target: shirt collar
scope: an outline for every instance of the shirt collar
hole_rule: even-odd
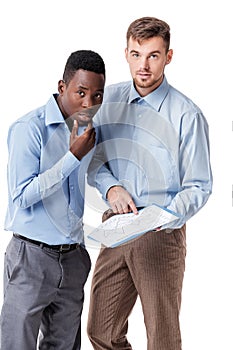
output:
[[[156,89],[146,96],[142,98],[138,93],[135,88],[133,82],[132,82],[130,90],[129,98],[128,103],[131,103],[135,101],[135,99],[142,100],[143,100],[153,108],[157,111],[159,111],[162,103],[167,94],[169,89],[169,85],[165,76],[160,86]]]
[[[53,94],[47,103],[45,109],[45,122],[46,126],[51,124],[64,123],[64,118],[60,110],[56,100],[57,94]]]

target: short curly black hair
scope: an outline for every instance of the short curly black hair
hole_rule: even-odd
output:
[[[105,78],[105,65],[103,60],[101,56],[97,53],[91,50],[79,50],[72,53],[71,54],[68,58],[65,67],[63,75],[63,80],[68,84],[73,77],[77,70],[81,69],[94,72],[98,74],[103,74]]]

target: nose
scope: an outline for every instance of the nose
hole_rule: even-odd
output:
[[[82,107],[85,108],[91,108],[89,107],[93,106],[93,102],[91,97],[87,95],[83,98],[82,103]]]
[[[149,68],[149,64],[148,59],[149,58],[141,56],[140,61],[140,69],[148,69]]]

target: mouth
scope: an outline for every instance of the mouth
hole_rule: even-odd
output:
[[[77,120],[80,125],[86,125],[91,122],[96,113],[99,108],[100,105],[96,105],[89,108],[83,109],[74,113],[71,117],[73,119]]]
[[[80,125],[86,125],[92,121],[93,115],[85,113],[79,113],[77,114],[75,119],[77,120]]]
[[[93,118],[93,115],[85,113],[78,113],[77,116],[78,118],[87,119],[88,119],[88,120]]]
[[[136,75],[142,79],[146,79],[151,76],[151,73],[145,72],[137,72],[137,74]]]

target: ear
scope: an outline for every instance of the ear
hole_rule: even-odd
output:
[[[125,48],[125,57],[128,63],[128,48]]]
[[[169,64],[171,62],[173,55],[173,50],[171,49],[169,49],[167,55],[166,64]]]
[[[58,90],[59,94],[63,94],[65,87],[65,82],[63,80],[59,80],[58,85]]]

